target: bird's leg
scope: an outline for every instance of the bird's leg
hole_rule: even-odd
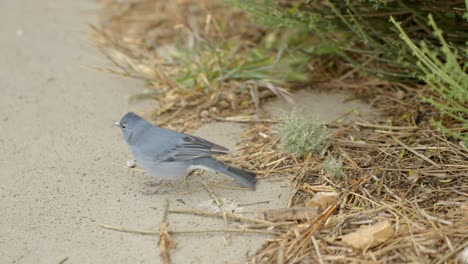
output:
[[[199,169],[195,170],[194,170],[187,174],[184,178],[184,182],[185,188],[188,188],[188,179],[191,175],[195,174],[197,175],[201,175],[203,172],[203,170],[197,170]]]
[[[188,185],[188,179],[193,173],[193,171],[190,172],[186,175],[184,177],[184,185],[187,190],[189,186]]]

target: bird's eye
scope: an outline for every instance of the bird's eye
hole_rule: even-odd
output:
[[[122,129],[125,129],[127,127],[125,126],[127,125],[123,124],[121,125]]]

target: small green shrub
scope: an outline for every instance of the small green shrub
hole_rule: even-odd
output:
[[[430,47],[425,41],[421,41],[419,45],[414,43],[395,19],[391,18],[392,22],[400,32],[400,37],[408,46],[418,60],[417,64],[422,73],[419,77],[426,83],[431,91],[428,95],[422,93],[422,99],[436,107],[443,116],[448,116],[451,120],[462,124],[464,130],[468,129],[468,64],[456,50],[452,50],[450,45],[445,39],[442,31],[438,28],[431,14],[429,16],[428,23],[432,28],[434,36],[440,41],[440,48]],[[447,129],[442,121],[438,120],[433,122],[437,126],[445,133],[462,140],[468,144],[468,134]],[[468,48],[463,51],[468,55]]]
[[[445,37],[454,50],[463,50],[466,45],[468,23],[464,17],[464,1],[453,1],[449,4],[445,1],[428,0],[424,1],[402,1],[374,0],[342,1],[338,0],[314,1],[244,0],[225,0],[226,2],[251,14],[253,19],[271,28],[290,28],[297,29],[301,31],[308,30],[309,34],[299,33],[313,40],[306,42],[310,44],[306,54],[314,58],[318,55],[335,54],[339,56],[349,64],[363,72],[382,79],[396,80],[413,83],[418,81],[415,75],[420,73],[419,69],[411,55],[411,51],[399,37],[397,32],[391,25],[389,21],[390,15],[400,21],[404,21],[403,26],[411,40],[419,40],[424,39],[429,46],[438,46],[438,39],[431,36],[430,28],[425,25],[428,14],[432,14],[435,22],[446,32]],[[459,56],[464,59],[468,59],[468,54],[460,52]]]
[[[276,47],[280,51],[276,52],[273,48],[265,47],[265,44],[254,47],[247,47],[237,39],[231,41],[223,41],[201,42],[194,48],[185,48],[177,46],[176,52],[172,55],[172,59],[178,63],[179,68],[170,75],[180,86],[189,89],[202,89],[208,93],[218,88],[223,83],[231,80],[240,81],[258,81],[267,82],[275,85],[290,82],[305,82],[308,78],[303,69],[309,59],[298,52],[293,52],[288,49],[286,53],[281,47]]]
[[[305,117],[297,110],[293,110],[282,118],[282,123],[275,126],[275,130],[279,133],[280,141],[281,145],[285,151],[302,157],[309,153],[319,154],[327,143],[329,138],[329,134],[327,126],[319,121]]]
[[[346,175],[345,174],[342,168],[343,161],[341,157],[337,159],[333,157],[328,157],[325,161],[323,165],[323,167],[328,174],[334,178],[339,180],[344,179]]]

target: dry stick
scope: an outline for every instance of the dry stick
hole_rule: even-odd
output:
[[[302,165],[301,163],[302,169],[301,171],[294,182],[294,190],[290,197],[289,196],[287,207],[288,208],[292,206],[294,197],[295,197],[298,192],[300,188],[299,183],[305,175],[306,171],[309,166],[310,161],[312,156],[310,152],[305,159],[304,163]],[[299,163],[295,157],[293,155],[294,162],[298,165],[299,165]]]
[[[377,149],[379,147],[376,147],[382,145],[387,146],[387,144],[381,144],[373,145],[368,143],[354,142],[345,140],[337,139],[331,139],[341,145],[349,146],[359,148],[373,149]]]
[[[253,116],[232,116],[230,117],[224,117],[226,118],[220,117],[215,117],[214,119],[218,121],[230,122],[243,123],[277,123],[279,122],[271,119],[255,119],[255,117]]]
[[[289,257],[298,254],[301,249],[303,249],[305,243],[310,240],[316,231],[320,229],[335,211],[336,211],[340,204],[338,200],[334,205],[330,206],[323,212],[318,216],[315,219],[309,226],[301,235],[298,239],[292,242],[289,248],[293,251],[289,253]],[[368,181],[368,178],[362,179],[358,182],[351,189],[354,193],[357,189]],[[346,197],[349,193],[347,194],[342,193],[341,197]],[[295,244],[299,243],[299,245]]]
[[[215,194],[213,190],[204,182],[202,182],[203,185],[212,198],[213,198],[217,205],[219,210],[222,214],[225,228],[228,229],[229,224],[227,218],[226,213],[222,206],[223,205],[222,203]],[[230,235],[227,233],[226,233],[224,238],[225,242],[225,244],[229,244],[230,242]]]
[[[245,206],[250,206],[260,204],[267,204],[271,202],[268,200],[265,201],[262,201],[249,203],[243,204],[239,204],[240,207]]]
[[[319,260],[319,263],[322,264],[324,263],[322,257],[317,241],[315,237],[316,236],[312,236],[311,238],[315,248],[317,256]]]
[[[169,209],[169,213],[193,214],[195,215],[204,216],[219,217],[223,217],[223,215],[224,214],[207,211],[200,210],[186,209]],[[226,213],[226,217],[236,221],[243,221],[269,225],[274,225],[275,223],[268,221],[260,219],[245,217],[236,214],[230,213]]]
[[[452,250],[448,253],[439,259],[436,263],[439,264],[443,263],[455,254],[462,250],[468,246],[468,240],[463,243],[459,245],[459,246]]]
[[[342,81],[353,75],[353,74],[361,69],[360,67],[356,67],[341,76],[338,79],[338,81]],[[365,67],[366,66],[370,63],[377,58],[377,55],[375,55],[373,56],[361,64],[361,67]]]
[[[440,140],[444,141],[447,145],[451,147],[453,152],[457,152],[458,154],[462,155],[467,158],[468,158],[468,150],[463,144],[459,146],[457,145],[434,133],[432,134]],[[460,147],[461,149],[461,150],[459,149]],[[465,152],[462,151],[464,150]]]
[[[168,117],[166,119],[159,123],[159,125],[163,125],[167,123],[169,123],[167,122],[173,119],[183,111],[186,107],[184,106],[182,106]]]
[[[284,157],[280,159],[269,163],[265,166],[269,168],[267,172],[266,171],[266,175],[270,175],[281,163],[283,161],[288,158],[286,157]],[[272,165],[274,164],[274,165],[272,168],[271,165]]]
[[[256,224],[244,225],[240,225],[239,228],[244,228],[249,229],[254,228],[252,229],[261,228],[276,227],[280,227],[284,226],[285,227],[293,225],[297,225],[297,222],[293,221],[288,221],[284,222],[278,222],[271,224]]]
[[[418,128],[417,126],[397,126],[379,125],[366,123],[360,122],[356,122],[356,124],[362,127],[373,128],[377,128],[391,130],[414,130]]]
[[[285,157],[281,158],[280,159],[269,163],[264,166],[268,167],[275,164],[275,165],[279,165],[277,164],[288,158],[286,155]]]
[[[356,169],[360,171],[362,171],[362,169],[343,149],[338,147],[338,148],[342,154],[343,157],[350,162],[352,166]]]
[[[169,234],[187,234],[210,233],[225,232],[234,233],[249,233],[264,234],[275,235],[279,235],[282,233],[272,231],[262,230],[237,229],[210,229],[206,230],[182,230],[168,231]],[[116,231],[127,233],[137,234],[144,235],[160,235],[160,231],[154,230],[134,230],[122,227],[110,226],[112,225],[98,224],[103,228]]]
[[[211,186],[225,189],[234,190],[252,190],[252,188],[241,187],[237,187],[224,185],[220,183],[213,183],[215,184],[210,184]]]
[[[59,264],[64,264],[69,258],[70,257],[66,257],[64,258],[57,263]]]
[[[325,223],[328,218],[335,212],[339,205],[339,203],[336,203],[332,206],[331,206],[320,215],[316,217],[312,225],[311,224],[303,234],[301,240],[299,240],[299,245],[291,252],[291,256],[297,254],[299,250],[301,250],[306,242],[309,241],[316,231],[320,229]]]
[[[143,173],[145,173],[145,171],[140,169],[134,168],[130,168],[127,166],[113,162],[112,163],[113,165],[117,165],[117,166],[129,169]]]
[[[385,245],[383,248],[372,252],[373,258],[377,258],[393,250],[400,248],[402,245],[402,239],[396,239],[395,241]],[[414,246],[414,241],[412,241],[411,242]],[[407,246],[405,245],[404,245],[405,247]],[[419,254],[418,256],[420,256]]]
[[[392,136],[393,139],[404,148],[412,153],[418,157],[428,162],[436,167],[440,167],[440,165],[431,160],[422,154],[414,150],[399,140],[394,136]]]
[[[163,264],[169,264],[171,261],[169,250],[175,246],[175,241],[170,237],[169,232],[168,213],[169,206],[169,202],[166,198],[166,202],[164,208],[163,218],[161,223],[160,232],[159,231],[160,237],[159,241],[160,249],[160,255],[163,260]]]
[[[278,250],[277,263],[278,264],[284,264],[285,262],[285,249],[287,241],[286,239],[283,239]],[[291,231],[292,230],[288,230],[287,234],[289,234]]]

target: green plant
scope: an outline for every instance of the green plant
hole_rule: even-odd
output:
[[[249,47],[236,38],[232,40],[202,42],[193,49],[178,47],[172,57],[175,62],[177,62],[180,68],[172,76],[175,81],[182,87],[189,89],[202,89],[206,92],[218,88],[223,82],[232,81],[261,81],[270,83],[274,85],[279,85],[288,82],[302,82],[308,79],[303,69],[309,60],[305,56],[301,56],[296,52],[284,52],[284,48],[280,47],[270,48],[266,48],[264,44],[256,47]]]
[[[289,153],[295,154],[302,157],[310,153],[319,154],[327,144],[329,137],[328,128],[322,122],[302,116],[299,110],[293,110],[288,114],[284,115],[282,119],[282,123],[278,124],[274,128],[279,134],[281,144],[284,150]]]
[[[464,130],[468,131],[468,76],[467,71],[468,67],[468,63],[462,59],[458,52],[451,49],[449,44],[443,36],[443,33],[436,24],[432,16],[429,14],[428,23],[432,28],[434,36],[439,40],[441,45],[439,49],[429,48],[425,41],[421,41],[419,45],[415,44],[409,37],[398,22],[392,17],[391,20],[398,30],[402,39],[408,46],[418,60],[417,64],[422,73],[420,77],[428,86],[432,93],[426,95],[422,94],[423,100],[433,105],[444,115],[457,122],[462,124]],[[459,139],[463,139],[466,145],[468,142],[468,134],[455,131],[446,128],[442,121],[434,121],[434,123],[445,132]],[[468,48],[463,51],[468,55]]]
[[[341,157],[337,159],[331,156],[325,160],[325,161],[323,165],[324,170],[331,176],[336,179],[340,180],[344,179],[346,175],[345,174],[342,168],[343,161]]]
[[[268,96],[272,93],[261,93],[259,89],[269,90],[274,94],[288,99],[287,87],[294,83],[302,83],[309,80],[308,67],[310,57],[304,55],[307,40],[298,30],[271,30],[266,32],[263,27],[251,22],[245,13],[233,10],[221,2],[208,0],[179,3],[164,1],[143,0],[131,4],[121,3],[114,5],[119,16],[115,16],[101,28],[95,27],[93,37],[102,51],[120,70],[100,67],[100,69],[145,80],[149,89],[132,97],[132,99],[153,99],[158,101],[159,109],[154,113],[157,115],[191,109],[191,115],[197,115],[203,110],[215,107],[219,110],[245,108],[255,105],[257,109],[261,98]],[[160,10],[172,10],[162,14]]]
[[[399,20],[404,22],[404,27],[411,39],[418,40],[425,39],[429,46],[437,46],[439,40],[430,35],[430,31],[424,22],[427,15],[432,13],[436,22],[444,28],[454,49],[462,49],[468,36],[468,25],[463,17],[461,1],[449,5],[443,1],[399,1],[377,0],[342,1],[338,0],[316,1],[311,0],[301,1],[246,0],[224,0],[231,4],[250,13],[254,19],[270,27],[282,28],[307,29],[310,33],[309,38],[314,39],[313,46],[308,50],[312,51],[309,55],[331,54],[337,54],[349,64],[368,74],[381,78],[395,80],[412,82],[416,80],[415,76],[420,73],[418,67],[412,59],[411,52],[405,44],[399,38],[398,34],[388,21],[391,15]],[[459,54],[467,60],[468,54]]]

